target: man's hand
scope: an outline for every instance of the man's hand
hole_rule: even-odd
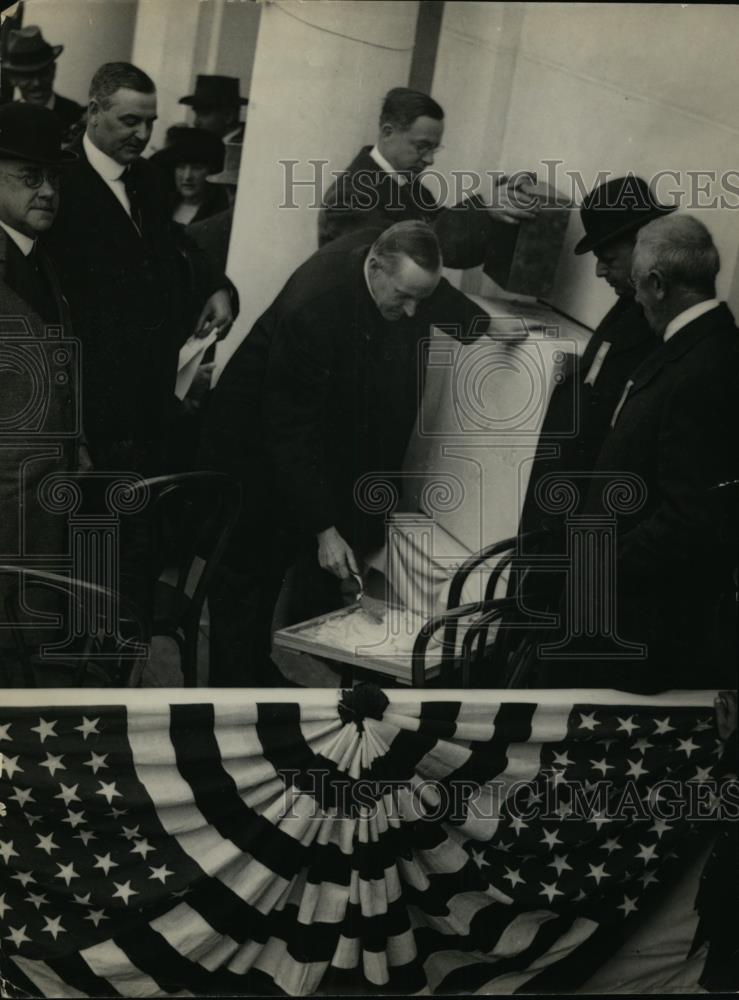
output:
[[[195,326],[194,335],[199,338],[204,338],[212,331],[216,331],[219,340],[223,339],[232,325],[234,319],[230,295],[226,289],[220,289],[212,294],[205,304]]]
[[[516,225],[522,222],[533,220],[539,214],[540,208],[537,197],[530,189],[531,179],[525,175],[519,175],[513,179],[504,177],[499,180],[493,203],[487,207],[488,211],[496,221],[511,225]]]
[[[333,526],[318,534],[318,560],[321,567],[341,579],[345,579],[353,574],[359,575],[359,569],[352,549],[339,533]]]
[[[88,449],[86,445],[82,444],[78,445],[77,464],[77,471],[84,473],[93,471],[94,465]]]

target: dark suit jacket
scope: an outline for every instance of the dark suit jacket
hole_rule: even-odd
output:
[[[314,533],[333,525],[360,550],[382,540],[383,519],[360,509],[353,496],[354,485],[363,474],[373,472],[391,480],[401,467],[423,387],[424,367],[421,346],[433,323],[455,322],[476,335],[488,328],[488,320],[471,301],[443,280],[437,291],[420,305],[414,318],[391,323],[382,318],[366,287],[363,262],[377,231],[362,231],[332,242],[300,266],[253,328],[228,364],[210,400],[204,443],[208,464],[238,476],[245,484],[245,532],[245,545],[272,520],[287,525],[298,533]]]
[[[648,644],[648,660],[628,668],[610,665],[611,684],[623,687],[618,678],[629,677],[631,689],[652,690],[674,686],[700,687],[736,682],[736,661],[719,642],[728,636],[719,615],[726,607],[721,596],[731,592],[730,572],[737,559],[737,504],[722,505],[713,486],[739,477],[739,452],[736,447],[737,403],[739,399],[739,334],[730,310],[723,304],[685,326],[655,352],[632,374],[633,384],[600,453],[595,469],[597,476],[616,479],[622,471],[640,477],[647,495],[639,509],[617,515],[616,611],[621,637]],[[603,510],[603,486],[595,479],[584,512],[598,514]],[[607,672],[608,664],[595,667]]]
[[[194,221],[186,227],[187,234],[208,256],[217,271],[225,274],[233,220],[233,206],[225,210],[200,221]]]
[[[659,345],[659,340],[649,326],[640,307],[633,299],[619,298],[594,331],[581,358],[575,360],[563,383],[555,387],[544,420],[529,480],[521,521],[521,531],[532,531],[547,523],[553,527],[553,515],[542,510],[535,496],[536,487],[545,476],[592,471],[604,440],[610,429],[610,421],[626,382],[633,372]],[[581,479],[580,506],[584,503],[587,492],[587,482]],[[602,360],[597,371],[592,366],[601,355]]]
[[[334,180],[324,195],[318,223],[318,242],[321,247],[340,236],[368,227],[384,229],[401,221],[418,220],[428,222],[434,229],[440,242],[445,267],[468,268],[476,266],[485,260],[499,224],[494,223],[480,201],[473,197],[450,209],[438,205],[432,193],[417,176],[412,183],[401,186],[369,156],[371,146],[363,148],[344,173]]]
[[[69,131],[73,126],[77,124],[85,112],[85,107],[76,102],[55,92],[54,112],[57,116],[66,130]]]
[[[69,326],[68,313],[57,282],[47,262],[42,263],[56,307],[56,330],[46,333],[46,325],[31,304],[19,295],[17,289],[27,284],[19,273],[20,252],[0,228],[0,348],[3,358],[0,408],[0,557],[24,554],[57,555],[65,552],[67,543],[66,517],[47,512],[39,501],[37,490],[46,475],[55,472],[70,472],[76,468],[80,426],[78,399],[79,389],[77,355]],[[4,609],[0,606],[0,617],[4,619]]]
[[[63,174],[59,216],[46,241],[70,305],[75,331],[83,346],[84,423],[93,458],[100,469],[132,468],[146,472],[157,472],[164,422],[172,406],[177,356],[207,295],[227,282],[215,273],[200,251],[201,268],[193,268],[182,229],[169,220],[167,201],[160,189],[156,170],[145,160],[136,160],[131,173],[137,187],[144,220],[143,238],[106,184],[86,160],[81,140],[76,149],[80,159]]]

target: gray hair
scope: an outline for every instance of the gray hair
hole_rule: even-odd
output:
[[[713,294],[715,290],[715,280],[720,268],[720,258],[710,233],[704,224],[691,216],[676,214],[651,221],[638,232],[634,262],[638,271],[643,274],[653,270],[658,271],[668,285],[677,286],[696,292]]]
[[[435,272],[442,266],[441,251],[435,232],[425,223],[420,221],[404,221],[391,226],[380,235],[371,248],[377,258],[389,262],[394,267],[401,255],[406,255],[425,271]]]

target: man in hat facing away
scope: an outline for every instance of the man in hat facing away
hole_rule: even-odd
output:
[[[240,95],[238,78],[219,75],[201,75],[197,75],[195,93],[181,97],[178,103],[191,107],[195,114],[194,126],[213,132],[225,142],[243,142],[244,124],[239,121],[240,109],[248,104],[248,99]]]
[[[0,351],[2,355],[0,405],[0,563],[21,555],[58,555],[64,551],[67,529],[65,519],[44,510],[37,491],[46,474],[91,467],[85,448],[81,445],[77,356],[70,332],[68,312],[55,274],[42,246],[43,237],[53,225],[59,206],[60,169],[76,157],[62,149],[62,127],[52,111],[29,104],[13,103],[0,107]],[[0,593],[8,582],[0,579]]]
[[[39,26],[28,26],[9,32],[6,58],[3,68],[17,92],[22,102],[51,109],[60,121],[66,137],[83,116],[85,110],[82,105],[55,92],[53,87],[56,70],[56,61],[63,50],[63,45],[51,45],[44,39]]]
[[[596,275],[606,280],[616,293],[617,300],[597,327],[580,359],[572,359],[563,383],[554,388],[540,436],[538,449],[529,480],[521,522],[522,531],[535,530],[551,517],[541,509],[534,493],[543,476],[551,474],[586,473],[593,468],[624,385],[631,374],[656,347],[655,339],[640,305],[636,302],[630,276],[632,255],[639,230],[649,222],[672,212],[673,208],[660,205],[653,196],[646,181],[632,174],[606,182],[591,191],[582,204],[580,214],[585,234],[575,247],[576,255],[592,252],[596,259]],[[584,500],[584,490],[580,490],[580,501]]]

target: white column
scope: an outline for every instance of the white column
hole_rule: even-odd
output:
[[[140,0],[134,40],[132,62],[151,76],[157,87],[159,117],[152,136],[151,148],[160,148],[163,144],[165,132],[170,125],[187,120],[187,108],[179,103],[179,98],[189,93],[194,76],[194,61],[203,5],[199,0]]]
[[[23,22],[25,26],[39,24],[46,40],[52,45],[63,44],[65,48],[57,63],[55,89],[61,94],[83,104],[87,103],[90,80],[99,66],[108,61],[130,61],[138,0],[63,0],[25,0]]]
[[[497,3],[475,2],[445,4],[431,94],[446,111],[444,146],[433,167],[446,179],[438,193],[447,196],[447,204],[453,204],[460,200],[460,190],[452,172],[471,171],[483,178],[479,191],[487,201],[492,196],[492,180],[486,180],[486,172],[503,169],[503,149],[514,75],[525,5],[509,2]],[[468,292],[479,292],[487,281],[479,268],[461,273],[450,272],[449,278]]]
[[[417,6],[416,1],[380,2],[336,0],[330,3],[302,3],[292,0],[264,3],[250,90],[250,101],[229,259],[228,273],[239,289],[243,313],[231,334],[219,347],[219,360],[224,363],[288,278],[292,271],[317,248],[317,202],[331,179],[330,171],[344,169],[362,145],[374,141],[382,97],[390,87],[407,84],[414,40]],[[311,186],[295,188],[291,199],[286,195],[287,160],[297,161],[293,177],[316,182]],[[311,168],[310,160],[325,161],[323,170]],[[294,208],[280,207],[292,203]]]

